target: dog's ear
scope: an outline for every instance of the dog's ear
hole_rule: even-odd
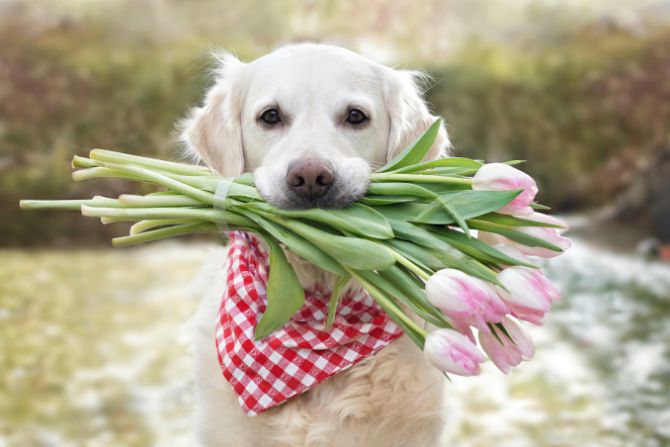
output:
[[[431,126],[438,117],[431,114],[424,100],[418,82],[426,77],[421,72],[404,70],[397,70],[384,67],[384,87],[383,92],[390,120],[387,160],[392,159],[419,137]],[[443,122],[435,141],[425,158],[427,160],[437,159],[446,156],[450,143],[446,129]]]
[[[215,55],[220,63],[219,67],[216,71],[216,82],[207,93],[202,106],[192,110],[190,116],[181,123],[181,140],[185,145],[189,155],[203,161],[211,168],[223,176],[230,177],[239,175],[243,172],[244,166],[241,125],[242,92],[241,79],[244,64],[231,54],[223,53]]]

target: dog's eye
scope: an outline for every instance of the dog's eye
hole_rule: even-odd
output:
[[[346,122],[355,125],[359,125],[363,123],[369,119],[360,109],[352,108],[348,110]]]
[[[278,109],[274,108],[269,108],[262,113],[259,118],[261,121],[267,125],[273,126],[281,122],[280,114]]]

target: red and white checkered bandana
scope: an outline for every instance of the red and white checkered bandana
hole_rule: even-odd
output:
[[[305,304],[285,326],[259,341],[254,341],[254,329],[267,306],[266,286],[268,275],[268,256],[255,237],[243,232],[231,232],[227,271],[227,291],[222,297],[216,330],[216,339],[219,361],[223,374],[238,396],[239,403],[246,414],[252,416],[264,411],[312,388],[329,377],[354,365],[402,335],[401,330],[364,291],[352,292],[341,297],[333,327],[329,330],[324,330],[329,292],[320,287],[306,291]]]

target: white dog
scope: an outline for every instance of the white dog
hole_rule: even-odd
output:
[[[250,63],[243,63],[230,54],[222,54],[216,82],[208,93],[202,107],[196,109],[185,123],[182,137],[191,151],[225,177],[253,171],[257,188],[268,201],[281,208],[344,207],[365,193],[371,171],[398,153],[428,128],[436,118],[429,113],[416,82],[418,73],[388,68],[347,50],[327,45],[301,44],[284,47]],[[314,388],[254,417],[245,415],[219,366],[215,341],[215,324],[225,281],[220,274],[208,284],[209,291],[195,318],[196,402],[197,431],[202,444],[209,447],[311,446],[354,447],[437,446],[442,424],[442,375],[424,361],[422,353],[404,336],[352,367],[324,381]],[[316,283],[333,284],[329,274],[292,256],[302,284],[307,288]],[[430,159],[441,156],[448,145],[447,132],[443,128],[429,155]]]

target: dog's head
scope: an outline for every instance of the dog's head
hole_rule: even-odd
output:
[[[397,154],[426,130],[437,119],[429,113],[417,84],[417,72],[397,70],[375,63],[351,51],[329,45],[301,44],[284,47],[250,63],[243,63],[230,54],[218,55],[221,63],[214,86],[208,91],[203,107],[196,108],[184,124],[182,138],[188,149],[223,176],[235,176],[245,172],[254,172],[256,186],[267,201],[282,208],[343,207],[361,197],[366,191],[371,171]],[[443,127],[427,158],[439,158],[448,145],[447,131]]]

